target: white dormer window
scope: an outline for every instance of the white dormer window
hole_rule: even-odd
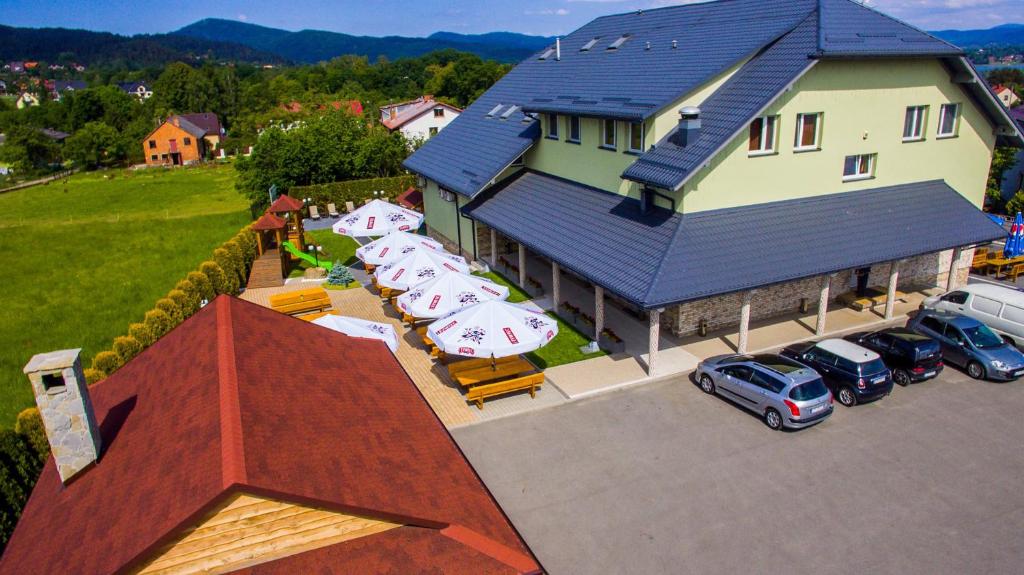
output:
[[[911,106],[906,109],[905,122],[903,137],[904,142],[920,141],[924,139],[924,131],[926,123],[927,106]]]
[[[616,126],[616,121],[612,119],[606,119],[601,121],[602,127],[602,133],[601,148],[613,150],[617,149]]]
[[[755,119],[750,125],[749,140],[749,155],[752,156],[773,154],[776,153],[777,127],[778,123],[777,116],[763,116]]]
[[[559,138],[558,129],[558,118],[557,114],[550,113],[545,115],[546,117],[546,123],[547,129],[546,134],[547,138],[556,140]]]
[[[581,131],[580,116],[567,116],[568,134],[567,141],[578,144],[581,143]]]
[[[937,134],[937,138],[949,138],[957,136],[960,122],[960,104],[945,104],[941,106],[940,113],[939,124]]]
[[[644,148],[644,124],[641,122],[629,123],[629,133],[628,152],[642,153]]]

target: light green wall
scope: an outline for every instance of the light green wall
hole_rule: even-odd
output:
[[[953,84],[946,69],[936,60],[824,61],[817,64],[767,111],[779,115],[777,155],[748,157],[748,130],[744,131],[684,187],[678,206],[684,213],[938,179],[943,179],[977,206],[981,207],[995,139],[992,126],[959,85]],[[796,114],[824,112],[819,151],[794,152]],[[856,182],[842,182],[843,160],[849,154],[878,153],[875,178]],[[915,105],[929,105],[924,142],[903,143],[902,139],[906,107]],[[957,138],[936,139],[941,104],[962,103],[961,120]]]
[[[526,155],[525,161],[529,168],[559,176],[612,192],[637,197],[639,186],[621,178],[621,174],[636,160],[637,155],[626,152],[628,145],[628,122],[617,122],[617,149],[613,151],[601,148],[601,120],[581,117],[581,144],[567,142],[568,130],[567,116],[559,116],[559,140],[548,139],[547,115],[542,115],[541,124],[542,136]],[[645,123],[645,146],[649,147],[674,129],[678,122],[678,110],[682,107],[701,103],[739,69],[740,63],[699,88],[665,107],[652,119]]]
[[[450,240],[453,244],[457,244],[459,236],[456,227],[456,202],[446,202],[440,198],[437,183],[431,180],[427,180],[427,184],[424,190],[424,206],[425,220],[428,226]],[[460,215],[458,219],[461,229],[463,250],[471,254],[475,257],[474,244],[473,223],[470,219]],[[456,193],[459,207],[464,206],[470,201],[465,197]]]

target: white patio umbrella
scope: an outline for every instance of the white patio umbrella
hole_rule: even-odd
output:
[[[469,266],[464,258],[441,251],[425,250],[415,250],[406,256],[387,265],[379,267],[374,271],[378,286],[404,291],[423,282],[436,278],[449,271],[464,273],[469,272]]]
[[[398,336],[393,326],[389,324],[374,322],[352,317],[332,315],[326,315],[312,321],[312,323],[350,336],[381,340],[388,346],[392,353],[396,353],[398,348]]]
[[[395,231],[385,236],[358,248],[355,253],[356,257],[365,263],[376,266],[388,264],[420,248],[425,248],[443,252],[443,246],[438,242],[428,237],[409,232]]]
[[[409,231],[418,229],[425,215],[382,200],[375,199],[346,215],[331,227],[335,233],[352,237],[370,237],[383,236],[393,231]]]
[[[432,323],[427,330],[428,336],[440,350],[448,354],[477,357],[505,357],[533,351],[545,345],[558,334],[558,324],[553,318],[518,305],[499,300],[488,300],[453,313]]]
[[[509,288],[478,276],[450,271],[440,276],[417,285],[397,298],[397,307],[407,314],[417,318],[438,318],[463,308],[493,299],[505,300],[509,294]]]

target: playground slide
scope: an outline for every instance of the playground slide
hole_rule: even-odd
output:
[[[333,263],[326,259],[319,259],[318,263],[317,258],[312,255],[302,251],[295,247],[291,241],[285,241],[282,244],[286,251],[307,262],[312,265],[317,265],[319,262],[319,266],[329,271],[333,269]]]

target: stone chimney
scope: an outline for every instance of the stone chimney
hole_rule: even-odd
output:
[[[677,144],[681,147],[686,147],[695,143],[700,135],[701,128],[700,109],[693,106],[688,106],[679,109],[680,117],[677,135]]]
[[[80,348],[34,355],[23,370],[30,380],[46,433],[62,482],[66,485],[72,477],[89,467],[97,461],[101,450],[101,440],[80,358]]]

